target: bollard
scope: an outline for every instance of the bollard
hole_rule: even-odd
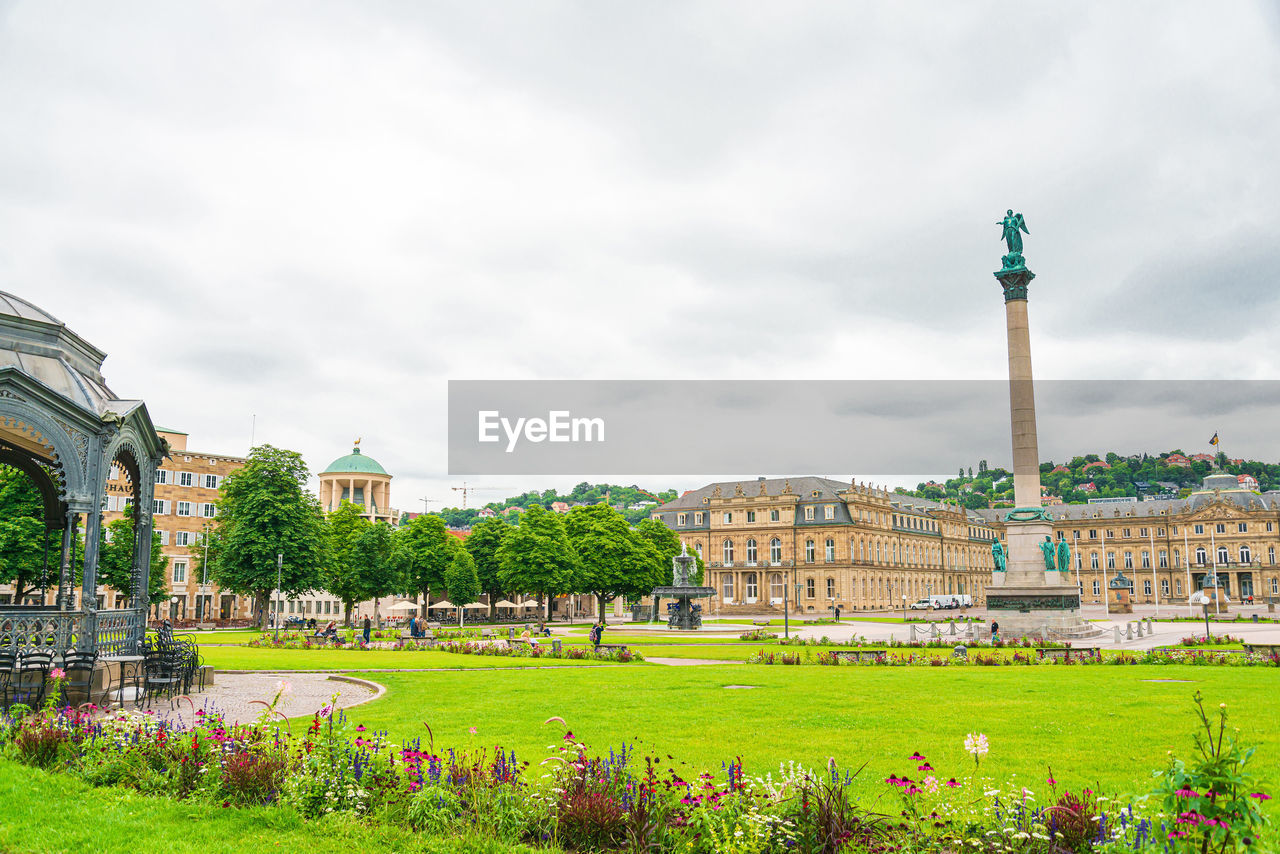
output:
[[[1119,644],[1123,642],[1123,638],[1120,630],[1118,626],[1113,626],[1114,636],[1114,643]]]
[[[913,624],[909,624],[910,636],[910,641],[914,643],[917,639],[916,634],[916,626]]]
[[[1126,622],[1126,640],[1133,640],[1133,624],[1130,622]]]
[[[951,619],[949,633],[951,636],[955,636],[957,633],[955,621]]]
[[[1144,635],[1143,621],[1138,619],[1137,623],[1137,627],[1136,635],[1137,633],[1137,638],[1141,639]]]

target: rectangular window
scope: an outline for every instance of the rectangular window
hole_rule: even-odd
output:
[[[1239,522],[1238,525],[1238,532],[1243,533],[1247,532],[1247,522]]]
[[[175,545],[184,547],[191,545],[191,532],[183,531],[179,531],[175,533]]]
[[[806,580],[806,594],[807,598],[812,599],[816,598],[816,583],[814,578],[810,578]]]
[[[1124,554],[1124,567],[1127,569],[1133,569],[1133,557],[1131,552],[1126,551]]]
[[[211,503],[205,503],[201,505],[201,515],[206,518],[213,518],[216,514],[216,505]]]
[[[807,506],[804,510],[804,517],[806,521],[813,521],[815,517],[815,509],[811,506]]]
[[[1148,579],[1143,581],[1144,595],[1150,596],[1152,593],[1152,588],[1151,581]]]
[[[835,516],[835,505],[824,505],[824,516],[825,520],[834,520]]]
[[[155,484],[166,484],[170,482],[169,478],[170,472],[164,469],[157,469],[155,473]]]
[[[1096,529],[1089,529],[1089,539],[1097,539],[1098,537]]]
[[[190,487],[194,485],[194,474],[190,472],[178,472],[178,485],[184,487]]]
[[[174,583],[185,583],[186,578],[187,562],[179,560],[174,561],[172,575]]]
[[[1099,559],[1097,553],[1092,553],[1090,556],[1090,563],[1091,569],[1095,570],[1099,569]]]
[[[165,515],[169,513],[169,503],[167,500],[159,499],[153,499],[153,515]]]
[[[168,545],[170,537],[169,536],[169,532],[163,530],[158,532],[161,545]]]
[[[1272,532],[1273,530],[1273,522],[1268,521],[1266,524],[1266,531],[1268,532]]]
[[[1175,590],[1177,595],[1181,596],[1183,591],[1182,590],[1182,579],[1175,579]]]
[[[704,521],[704,514],[701,512],[695,512],[694,516],[695,520],[695,525],[702,525]]]
[[[756,520],[756,511],[747,511],[747,523],[754,523]]]
[[[1107,552],[1107,569],[1114,569],[1116,565],[1115,560],[1115,552]]]
[[[112,464],[109,471],[109,480],[118,480],[120,476],[120,467],[116,464]]]
[[[1142,564],[1142,568],[1151,568],[1151,563],[1150,556],[1149,552],[1144,550],[1141,554]]]
[[[732,523],[732,512],[723,512],[723,523],[727,524]]]
[[[179,501],[176,505],[178,516],[192,516],[192,506],[191,502]]]
[[[1168,568],[1168,555],[1166,550],[1161,550],[1158,557],[1159,563],[1160,568]]]
[[[685,526],[687,523],[687,514],[683,513],[677,514],[677,526]]]
[[[827,598],[830,599],[835,599],[835,582],[834,578],[826,578]]]
[[[1092,591],[1093,595],[1098,596],[1100,593],[1100,582],[1096,579],[1092,581]]]
[[[1128,538],[1131,536],[1129,527],[1122,529],[1122,535],[1124,538]]]
[[[1225,533],[1225,529],[1226,527],[1225,523],[1216,523],[1216,533]]]
[[[1165,529],[1163,528],[1158,528],[1157,531],[1157,536],[1160,537],[1164,537],[1165,535]]]
[[[1274,546],[1268,548],[1268,552],[1269,564],[1274,565],[1276,564],[1276,557],[1275,550]]]
[[[1161,579],[1161,595],[1168,597],[1170,593],[1169,579]]]
[[[1194,529],[1194,534],[1204,534],[1204,528],[1203,524],[1195,524]]]
[[[1148,537],[1148,529],[1144,527],[1139,529],[1139,536],[1144,538]]]
[[[770,521],[775,522],[780,521],[780,511],[776,509],[770,511]]]
[[[218,483],[219,479],[217,475],[211,474],[206,474],[203,478],[203,486],[207,489],[214,489],[218,488]]]

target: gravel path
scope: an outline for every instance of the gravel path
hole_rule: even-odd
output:
[[[349,708],[369,701],[383,694],[382,687],[366,681],[332,677],[322,673],[218,673],[216,677],[216,684],[199,693],[190,694],[190,703],[180,697],[173,701],[157,700],[150,706],[157,715],[189,725],[194,719],[194,711],[204,708],[217,709],[231,722],[248,723],[259,717],[265,708],[256,701],[269,703],[283,687],[288,686],[277,707],[287,717],[309,716],[332,701],[335,695],[338,708]]]

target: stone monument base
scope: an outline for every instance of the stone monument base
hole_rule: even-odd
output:
[[[1095,633],[1095,629],[1080,617],[1080,598],[1077,586],[1037,586],[1027,587],[1000,586],[988,589],[986,606],[989,620],[998,623],[1001,637],[1036,637],[1047,640],[1046,632],[1051,632],[1060,638],[1085,637]]]

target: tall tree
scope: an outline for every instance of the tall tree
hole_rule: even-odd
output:
[[[262,629],[266,628],[268,598],[277,586],[277,554],[283,556],[279,587],[287,595],[297,595],[318,588],[320,569],[325,565],[325,523],[317,498],[305,490],[310,471],[299,453],[264,445],[253,448],[245,465],[223,481],[214,532],[219,546],[215,557],[210,549],[211,576],[223,588],[253,597]]]
[[[364,509],[344,499],[337,509],[329,513],[326,519],[327,546],[325,566],[320,575],[323,588],[344,602],[345,624],[350,626],[355,604],[370,597],[366,566],[356,555],[358,539],[373,525],[363,514]]]
[[[400,529],[398,536],[403,538],[406,579],[406,586],[423,594],[422,616],[426,616],[432,587],[443,584],[444,575],[458,547],[458,539],[449,533],[441,517],[434,514],[426,514],[414,518],[408,525]]]
[[[21,602],[24,595],[41,584],[42,577],[55,587],[57,583],[60,539],[54,531],[46,535],[53,538],[48,546],[51,564],[45,577],[46,532],[43,503],[36,486],[23,471],[7,466],[0,466],[0,582],[14,585],[14,602]]]
[[[480,522],[474,526],[464,542],[464,546],[473,559],[482,592],[489,595],[489,614],[492,619],[494,613],[494,603],[504,591],[500,577],[501,565],[498,552],[502,542],[512,528],[502,517],[494,517]]]
[[[575,592],[589,592],[596,595],[598,614],[604,614],[606,598],[652,591],[656,578],[657,555],[649,540],[640,536],[617,511],[604,504],[573,507],[565,518],[566,533],[578,557],[575,575]]]
[[[353,560],[361,566],[365,587],[365,598],[380,599],[406,589],[406,578],[407,556],[403,545],[395,536],[390,526],[379,521],[361,530],[354,543]]]
[[[100,586],[108,586],[118,593],[131,598],[133,594],[132,583],[132,570],[134,539],[134,528],[130,510],[126,509],[126,515],[106,525],[107,534],[100,546],[96,578]],[[167,574],[169,560],[164,554],[159,532],[153,530],[150,548],[150,565],[148,579],[148,606],[164,601],[170,593]]]
[[[497,552],[501,566],[500,579],[504,590],[536,593],[538,602],[540,623],[545,617],[545,598],[548,593],[555,594],[569,592],[577,564],[577,556],[569,540],[560,516],[537,505],[532,505],[515,528],[506,535]]]
[[[463,606],[477,601],[481,591],[475,563],[469,552],[463,548],[458,548],[445,574],[444,580],[450,601],[459,608],[459,621],[462,621]]]

